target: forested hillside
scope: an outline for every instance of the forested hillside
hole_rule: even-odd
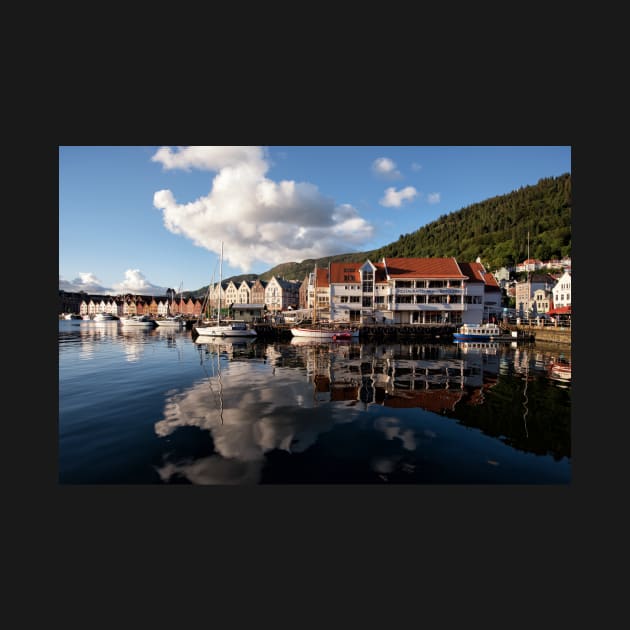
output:
[[[385,257],[454,257],[461,262],[470,262],[480,257],[485,267],[490,270],[503,266],[510,266],[527,258],[529,233],[529,257],[544,260],[571,255],[571,212],[572,204],[571,175],[567,173],[558,177],[543,178],[534,185],[523,187],[510,193],[494,197],[447,214],[409,234],[402,234],[397,241],[376,250],[356,253],[346,253],[328,257],[281,264],[259,275],[261,279],[268,280],[274,275],[288,279],[303,280],[316,263],[321,266],[337,260],[358,261],[378,261]],[[205,293],[207,286],[193,293]],[[251,279],[256,275],[248,274],[246,278]]]
[[[491,270],[504,265],[512,265],[527,258],[527,243],[529,231],[529,257],[545,260],[571,255],[571,176],[566,174],[559,177],[542,179],[535,185],[523,187],[511,193],[491,198],[446,215],[410,234],[401,235],[399,240],[376,251],[374,258],[379,260],[383,255],[394,257],[432,257],[453,256],[462,261],[474,261],[479,255],[486,268]]]

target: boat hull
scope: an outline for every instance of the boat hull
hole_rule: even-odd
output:
[[[359,331],[357,330],[349,331],[341,329],[333,329],[329,330],[323,329],[312,329],[296,327],[291,329],[291,333],[295,337],[315,339],[340,340],[350,340],[359,336]]]
[[[148,318],[144,316],[132,316],[132,317],[125,319],[120,320],[122,325],[125,327],[155,327],[155,320]]]
[[[92,321],[96,323],[103,322],[109,322],[116,321],[114,317],[108,314],[96,314],[92,320]]]
[[[454,333],[452,337],[456,340],[467,341],[488,341],[496,339],[497,335],[483,334],[472,334],[458,333]]]
[[[155,320],[155,322],[158,326],[163,327],[179,328],[183,326],[183,320]]]
[[[257,332],[253,329],[249,328],[241,329],[235,329],[228,326],[209,326],[205,327],[201,326],[193,328],[198,335],[206,337],[252,337],[257,336]]]

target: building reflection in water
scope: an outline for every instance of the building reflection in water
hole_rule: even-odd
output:
[[[495,343],[420,344],[340,342],[332,343],[293,340],[291,344],[266,344],[253,341],[197,340],[202,376],[191,388],[168,395],[162,417],[154,425],[157,437],[176,443],[179,429],[204,431],[208,434],[207,452],[189,456],[179,455],[176,447],[164,453],[162,464],[155,468],[164,482],[186,481],[199,484],[227,484],[260,483],[267,455],[272,451],[294,454],[304,452],[337,425],[366,419],[387,440],[399,440],[402,453],[416,451],[421,443],[428,444],[437,438],[434,430],[411,425],[401,411],[414,408],[452,417],[455,410],[463,407],[471,410],[485,403],[486,395],[506,370],[529,370],[529,358],[523,352],[507,359],[500,345]],[[385,478],[393,468],[412,471],[416,463],[402,454],[397,456],[374,455],[371,462],[372,470]],[[375,410],[379,407],[377,416],[366,416],[366,411]],[[521,421],[528,418],[526,406]]]
[[[498,343],[459,343],[456,347],[415,344],[368,344],[355,342],[322,344],[322,342],[297,344],[314,387],[315,399],[319,402],[346,402],[362,405],[364,409],[373,404],[396,408],[417,407],[438,413],[446,409],[452,410],[460,401],[478,405],[483,401],[484,391],[496,383],[499,370]]]

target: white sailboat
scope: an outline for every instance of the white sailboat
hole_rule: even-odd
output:
[[[307,338],[317,340],[341,341],[354,339],[359,337],[359,329],[342,327],[326,322],[319,322],[317,316],[317,265],[315,265],[314,278],[314,287],[313,306],[312,323],[309,325],[291,327],[291,333],[294,337]]]
[[[221,292],[222,272],[223,250],[223,241],[221,247],[218,300],[217,316],[216,323],[201,324],[197,324],[193,327],[196,333],[201,336],[218,337],[252,337],[257,336],[256,330],[249,325],[243,320],[224,320],[222,323],[220,318],[221,308]],[[208,289],[208,297],[210,294],[212,284]]]

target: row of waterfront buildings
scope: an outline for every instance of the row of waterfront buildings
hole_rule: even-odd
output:
[[[318,319],[350,323],[424,324],[429,323],[475,323],[501,317],[503,310],[502,300],[504,293],[494,274],[488,272],[480,261],[465,263],[452,258],[384,258],[378,262],[332,262],[324,267],[316,267],[301,281],[273,277],[268,281],[226,281],[210,286],[206,299],[135,296],[93,296],[60,291],[60,311],[92,315],[98,312],[108,312],[120,316],[148,313],[157,317],[180,313],[192,317],[207,315],[220,304],[238,319],[258,319],[265,315],[301,311],[304,317],[315,315]],[[570,304],[570,272],[566,270],[559,279],[545,273],[543,281],[532,275],[527,282],[517,283],[515,289],[516,309],[525,314],[548,312],[554,306]]]

